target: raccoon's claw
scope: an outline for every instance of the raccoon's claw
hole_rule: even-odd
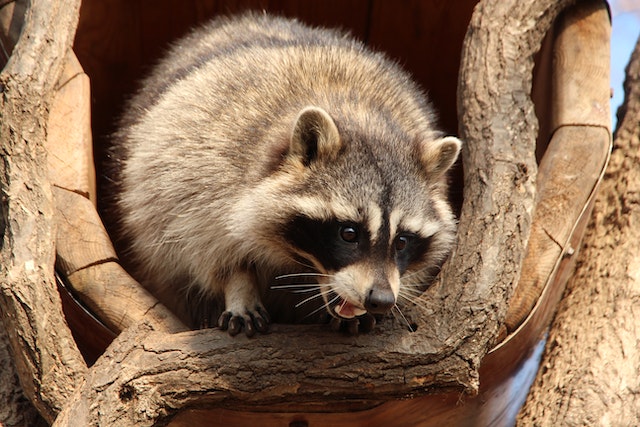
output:
[[[376,324],[376,317],[369,313],[350,319],[341,319],[333,317],[330,322],[331,328],[336,331],[343,331],[351,335],[356,335],[360,332],[366,333],[372,331]]]
[[[243,314],[235,313],[231,311],[224,311],[218,321],[218,326],[223,330],[227,330],[230,336],[234,336],[244,329],[244,331],[247,337],[252,337],[257,331],[263,333],[268,331],[270,319],[266,310],[262,307],[256,307],[255,310],[246,310]]]

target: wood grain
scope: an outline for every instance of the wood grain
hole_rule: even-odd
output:
[[[55,284],[53,267],[54,261],[53,203],[47,169],[47,155],[44,145],[49,109],[53,102],[55,87],[62,72],[64,60],[70,48],[78,17],[79,1],[28,2],[24,17],[16,17],[15,25],[23,24],[20,36],[7,63],[0,73],[0,86],[2,90],[0,101],[0,136],[2,149],[0,153],[0,273],[0,315],[11,346],[14,362],[25,394],[48,422],[52,422],[56,415],[67,402],[75,387],[82,381],[87,370],[63,317],[59,295]]]
[[[89,78],[84,72],[73,52],[69,51],[65,59],[63,72],[58,82],[55,95],[50,109],[47,127],[47,138],[45,144],[48,156],[48,168],[52,184],[59,187],[79,193],[96,203],[95,172],[92,149],[92,139],[90,117],[90,89]]]
[[[606,167],[611,149],[611,137],[609,105],[609,35],[611,27],[607,8],[602,2],[592,1],[566,11],[556,23],[553,52],[551,109],[549,114],[553,131],[550,143],[540,165],[537,181],[537,200],[533,226],[521,277],[510,304],[506,322],[508,332],[513,332],[530,312],[548,281],[552,279],[562,256],[580,249],[569,245],[569,241],[580,218],[589,214],[584,209],[595,196],[598,184]]]

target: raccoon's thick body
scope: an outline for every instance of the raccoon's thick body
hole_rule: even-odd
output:
[[[243,329],[248,334],[266,330],[270,315],[277,320],[296,318],[292,313],[311,304],[283,303],[270,288],[279,281],[313,282],[318,298],[303,293],[300,300],[316,301],[335,317],[350,320],[366,313],[384,313],[395,306],[401,287],[427,283],[449,252],[455,231],[455,220],[445,197],[444,174],[458,156],[460,142],[435,130],[430,105],[415,84],[394,63],[341,33],[308,27],[294,20],[250,14],[237,18],[215,20],[177,43],[151,74],[128,105],[115,138],[118,232],[128,247],[121,253],[131,261],[134,276],[186,321],[196,325],[211,318],[233,334]],[[214,300],[224,305],[219,311],[196,306]]]

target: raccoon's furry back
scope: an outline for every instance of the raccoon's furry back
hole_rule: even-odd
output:
[[[285,273],[299,264],[275,236],[298,209],[319,210],[324,203],[333,214],[375,204],[390,212],[398,205],[411,212],[432,218],[443,231],[433,244],[433,263],[438,264],[450,247],[454,229],[454,219],[444,197],[443,179],[429,181],[417,161],[417,141],[434,141],[442,135],[434,127],[432,111],[421,91],[396,64],[341,32],[311,28],[296,21],[262,14],[247,14],[237,18],[219,18],[198,29],[174,45],[130,101],[114,139],[112,157],[118,171],[117,234],[128,247],[120,253],[131,260],[134,276],[183,316],[191,310],[186,302],[177,303],[176,295],[194,288],[205,295],[220,292],[213,283],[223,282],[236,267],[256,269],[266,276]],[[310,104],[328,112],[336,125],[345,144],[341,149],[341,159],[324,168],[281,171],[296,117]]]

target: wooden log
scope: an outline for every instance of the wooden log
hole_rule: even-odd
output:
[[[0,100],[0,139],[2,144],[0,168],[1,207],[0,214],[0,311],[2,326],[8,335],[15,364],[25,393],[49,423],[67,402],[75,387],[83,380],[87,369],[68,329],[65,324],[53,274],[54,250],[52,223],[53,207],[49,181],[47,175],[47,159],[44,144],[48,112],[52,102],[55,86],[62,71],[62,61],[70,48],[78,17],[79,1],[28,2],[21,33],[10,58],[0,74],[0,86],[2,93]],[[12,25],[20,26],[20,16],[13,16]]]
[[[178,319],[151,295],[137,282],[116,262],[107,262],[89,266],[72,274],[68,278],[75,292],[88,307],[112,332],[118,333],[135,324],[144,318],[155,325],[157,329],[172,333],[188,329]]]
[[[457,312],[460,317],[451,322],[457,326],[465,323],[463,316],[484,316],[483,326],[469,343],[477,347],[483,340],[490,349],[505,318],[514,284],[518,282],[528,240],[534,208],[536,172],[535,149],[538,126],[530,96],[532,82],[533,56],[540,48],[543,37],[557,14],[572,2],[498,2],[484,1],[477,5],[464,42],[458,90],[458,100],[461,136],[466,143],[462,152],[465,178],[463,207],[459,226],[457,247],[444,267],[441,275],[444,283],[440,290],[444,303],[442,317],[451,321],[451,312]],[[504,28],[520,36],[512,38],[505,34]]]
[[[606,5],[601,1],[586,1],[566,11],[555,25],[552,72],[553,83],[552,88],[550,120],[553,135],[539,168],[536,209],[526,260],[523,264],[521,278],[510,303],[506,321],[506,329],[512,333],[529,314],[538,300],[543,289],[554,277],[554,272],[563,257],[580,249],[568,244],[581,217],[590,214],[585,209],[593,198],[608,161],[611,145],[609,97],[609,41],[611,25]]]
[[[176,318],[163,307],[118,265],[116,253],[97,213],[95,205],[96,195],[90,116],[90,91],[88,79],[72,51],[68,51],[53,99],[47,124],[46,146],[49,176],[52,184],[55,204],[54,216],[56,228],[56,269],[64,275],[71,291],[115,334],[134,324],[145,316],[172,331],[185,329]],[[91,341],[90,335],[77,336],[77,338]]]
[[[48,155],[48,168],[52,185],[78,193],[96,202],[95,172],[92,149],[90,94],[89,78],[84,72],[74,53],[69,51],[65,59],[63,69],[51,107],[47,125],[47,137],[45,145]]]
[[[1,368],[0,373],[0,420],[8,424],[31,424],[35,425],[38,420],[39,414],[26,397],[20,384],[10,349],[9,337],[4,329],[4,325],[0,321],[0,364]],[[21,0],[4,5],[0,10],[0,68],[4,68],[20,35],[22,24],[22,18],[16,19],[16,16],[23,17],[27,1]],[[0,230],[4,230],[3,219],[0,219]]]
[[[425,393],[433,383],[459,388],[459,374],[449,372],[445,367],[450,363],[441,357],[436,350],[414,339],[413,334],[390,322],[387,326],[370,334],[354,337],[336,334],[319,325],[303,327],[275,324],[271,333],[256,339],[241,337],[232,338],[216,331],[204,330],[169,335],[155,332],[147,325],[131,328],[121,334],[94,366],[81,393],[63,414],[59,425],[67,425],[62,420],[77,422],[87,416],[101,425],[150,425],[174,414],[175,408],[194,407],[225,407],[240,410],[308,410],[313,407],[340,410],[362,408],[393,398],[403,398]],[[88,412],[82,402],[94,402],[101,410]]]
[[[184,325],[120,267],[114,250],[108,236],[92,203],[80,194],[60,188],[54,187],[56,230],[57,269],[65,276],[73,292],[114,333],[118,333],[145,317],[156,324],[157,328],[169,331],[177,331],[187,329]]]
[[[56,266],[61,273],[68,277],[80,270],[90,266],[117,260],[117,258],[109,237],[103,226],[91,201],[80,194],[60,187],[54,187],[53,192],[56,210],[55,215],[57,236],[56,237],[56,249],[57,253]],[[87,294],[87,290],[83,288],[77,291]],[[55,155],[58,150],[52,150]]]

